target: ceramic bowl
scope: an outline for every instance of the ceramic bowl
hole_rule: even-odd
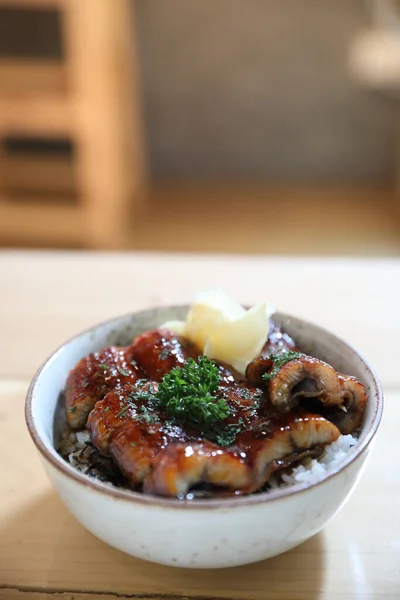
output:
[[[282,553],[303,542],[320,531],[343,505],[359,479],[381,419],[383,400],[379,382],[372,368],[349,344],[321,328],[297,318],[277,313],[274,317],[305,351],[327,361],[340,371],[356,376],[367,388],[368,401],[360,438],[341,466],[317,483],[229,499],[179,501],[115,488],[79,473],[63,460],[56,450],[58,431],[63,412],[60,408],[60,397],[69,371],[81,357],[108,345],[128,345],[135,335],[158,326],[167,320],[184,318],[188,306],[157,308],[117,318],[89,329],[64,344],[39,369],[29,388],[26,404],[26,419],[28,428],[52,485],[70,511],[83,526],[106,543],[133,556],[163,564],[184,567],[213,568],[234,566],[262,560]]]

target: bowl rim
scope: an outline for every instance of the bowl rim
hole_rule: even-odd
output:
[[[185,510],[241,508],[247,506],[269,503],[291,497],[321,485],[337,476],[352,464],[355,460],[366,452],[378,429],[381,421],[384,403],[382,387],[379,379],[375,371],[361,353],[354,348],[352,344],[325,328],[299,317],[278,311],[273,313],[283,319],[300,321],[305,326],[312,326],[335,340],[345,344],[349,349],[363,364],[371,378],[371,394],[376,400],[374,413],[369,427],[362,442],[358,445],[354,449],[342,463],[317,481],[269,491],[240,496],[216,499],[195,499],[185,500],[152,495],[123,488],[119,488],[90,477],[77,470],[63,459],[53,447],[54,453],[49,450],[49,445],[43,440],[36,427],[32,404],[34,392],[42,373],[50,367],[69,344],[101,327],[145,313],[161,309],[182,310],[190,308],[186,303],[177,305],[159,305],[146,308],[114,317],[98,323],[76,334],[63,343],[44,360],[37,370],[31,381],[26,395],[25,406],[25,417],[26,425],[35,446],[44,459],[53,467],[65,477],[98,493],[134,504],[138,503],[143,505]]]

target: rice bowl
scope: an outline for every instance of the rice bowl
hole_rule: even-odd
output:
[[[284,480],[268,491],[247,496],[219,499],[183,501],[146,495],[112,485],[89,476],[75,469],[57,453],[61,440],[60,424],[57,420],[58,402],[68,372],[82,356],[112,343],[125,344],[136,335],[167,320],[181,319],[188,307],[164,307],[118,318],[97,326],[66,343],[46,362],[37,374],[28,393],[26,412],[28,427],[35,443],[42,456],[46,470],[57,492],[76,518],[95,535],[115,547],[135,556],[164,564],[186,567],[223,567],[249,563],[281,553],[304,541],[322,529],[343,504],[357,482],[381,418],[383,399],[378,379],[369,365],[351,346],[323,329],[299,319],[277,313],[276,317],[290,334],[296,337],[306,350],[333,364],[340,371],[349,371],[364,382],[368,396],[367,409],[357,442],[345,436],[326,451],[325,458],[302,468],[296,466],[295,481]],[[75,444],[87,444],[81,435],[64,443],[65,450],[70,442],[70,454],[77,450]]]

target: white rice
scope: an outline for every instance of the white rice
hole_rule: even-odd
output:
[[[75,469],[88,476],[99,480],[112,486],[121,485],[122,481],[122,476],[117,468],[111,459],[101,456],[97,450],[92,445],[89,432],[85,430],[83,431],[73,432],[66,428],[62,433],[58,450],[62,457]]]
[[[297,466],[293,468],[291,472],[283,472],[280,476],[280,481],[276,475],[269,480],[270,489],[285,488],[298,484],[311,484],[320,481],[325,475],[334,470],[341,464],[350,452],[357,442],[357,439],[351,435],[341,435],[336,441],[327,446],[323,454],[317,459],[307,459]]]
[[[281,473],[277,473],[271,477],[268,483],[270,489],[284,489],[299,484],[311,484],[320,481],[325,475],[334,470],[341,464],[357,443],[357,438],[351,435],[341,435],[336,441],[327,446],[323,454],[317,459],[306,459],[290,471],[286,470]],[[59,450],[60,454],[76,469],[89,476],[97,478],[107,483],[107,476],[98,465],[94,464],[98,458],[98,453],[91,444],[89,432],[85,431],[75,432],[65,430],[62,435]]]
[[[76,435],[77,443],[81,446],[82,446],[91,441],[89,432],[87,431],[80,431],[76,433]]]

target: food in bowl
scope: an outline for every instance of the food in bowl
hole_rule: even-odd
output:
[[[76,469],[114,485],[153,495],[185,499],[238,496],[319,480],[325,474],[336,467],[356,443],[367,401],[367,394],[363,384],[350,374],[339,373],[328,363],[303,351],[296,341],[273,319],[273,309],[265,304],[246,310],[218,291],[200,295],[189,311],[185,321],[168,321],[159,327],[137,335],[128,347],[109,346],[83,357],[68,374],[65,390],[66,427],[58,450]]]
[[[320,532],[344,504],[355,487],[368,460],[381,419],[383,407],[383,396],[379,381],[371,365],[347,342],[315,324],[293,316],[268,310],[273,323],[289,336],[305,354],[316,357],[331,365],[339,372],[350,373],[363,383],[368,397],[359,432],[354,432],[355,444],[349,451],[350,442],[345,446],[343,435],[329,445],[313,467],[299,463],[294,469],[271,476],[266,491],[220,497],[180,499],[141,492],[126,486],[127,482],[113,459],[102,455],[90,444],[87,428],[72,430],[66,425],[65,386],[68,375],[83,357],[109,347],[127,347],[141,334],[167,324],[171,329],[185,327],[193,307],[185,306],[157,307],[118,317],[97,325],[67,341],[40,367],[29,388],[26,403],[26,420],[29,431],[52,485],[62,501],[80,523],[101,540],[133,556],[167,565],[194,568],[219,568],[247,564],[281,554]],[[228,316],[234,323],[226,325],[225,311],[219,309],[211,313],[220,338],[225,339],[224,327],[236,341],[230,360],[237,360],[236,348],[252,350],[255,358],[260,352],[254,337],[241,339],[250,328],[242,327],[244,316]],[[77,469],[68,461],[68,451],[73,452],[78,443],[86,455],[78,460],[86,464]],[[211,358],[217,361],[219,352],[231,346],[218,343],[211,349]],[[88,464],[85,457],[90,452],[94,453],[93,461]],[[63,445],[67,461],[58,451]],[[243,366],[239,363],[235,367],[243,375]],[[202,300],[210,317],[209,303]],[[343,450],[338,450],[337,444],[343,445]]]

